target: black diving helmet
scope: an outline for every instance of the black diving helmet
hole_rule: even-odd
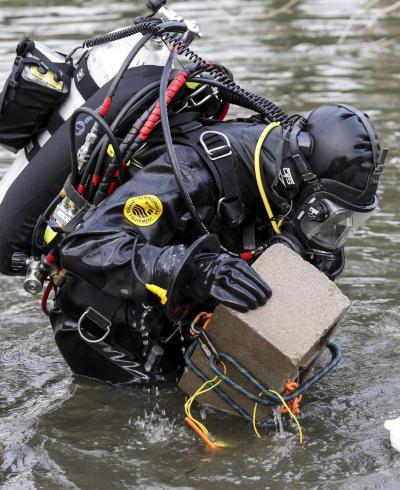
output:
[[[283,178],[279,180],[281,187],[272,189],[291,203],[291,212],[289,218],[297,236],[307,245],[316,250],[334,251],[340,249],[349,237],[378,210],[378,199],[376,193],[380,174],[383,169],[387,151],[380,148],[374,127],[368,117],[358,109],[342,104],[316,108],[306,117],[300,117],[285,131],[280,173],[289,173],[284,167],[289,167],[292,175],[296,175],[295,184],[291,189],[282,188]]]

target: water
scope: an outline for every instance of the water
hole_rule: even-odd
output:
[[[400,252],[398,205],[400,116],[399,10],[379,18],[379,9],[391,2],[381,2],[355,20],[348,38],[339,48],[336,43],[352,14],[367,3],[363,0],[301,0],[287,14],[270,18],[271,10],[281,7],[283,2],[264,0],[205,0],[198,2],[191,0],[175,4],[185,15],[198,19],[206,36],[195,50],[223,62],[232,69],[240,83],[277,101],[292,111],[309,109],[318,104],[340,101],[365,108],[373,117],[385,145],[391,148],[389,163],[381,181],[381,212],[349,243],[346,270],[338,283],[354,303],[335,337],[343,350],[344,362],[305,398],[301,420],[306,441],[300,448],[295,427],[289,423],[283,435],[271,435],[260,440],[239,420],[220,414],[207,413],[206,425],[220,438],[230,442],[230,448],[212,456],[182,422],[184,395],[172,386],[156,391],[113,388],[89,381],[74,379],[55,348],[48,323],[39,312],[38,301],[23,294],[19,280],[1,278],[0,345],[0,451],[2,455],[0,483],[4,489],[105,489],[138,488],[222,489],[234,487],[280,489],[341,489],[400,488],[400,458],[392,453],[383,420],[399,416],[400,364],[399,298]],[[133,16],[143,13],[142,2],[44,1],[7,0],[0,3],[0,78],[5,79],[12,62],[14,45],[25,32],[53,46],[68,51],[78,39],[127,24]],[[1,150],[0,160],[3,171],[11,161],[10,154]]]

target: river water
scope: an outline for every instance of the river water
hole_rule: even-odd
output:
[[[382,8],[395,2],[376,2],[373,8],[362,12],[365,0],[301,0],[288,12],[277,14],[284,2],[268,0],[189,0],[174,4],[183,15],[197,19],[205,35],[195,50],[229,66],[240,83],[280,103],[288,111],[308,110],[318,104],[341,101],[361,107],[371,113],[384,144],[391,149],[390,159],[381,180],[381,210],[347,246],[347,267],[338,284],[354,303],[334,338],[343,350],[343,363],[304,399],[301,421],[306,439],[300,448],[295,427],[287,423],[285,434],[269,434],[258,441],[250,428],[236,418],[209,412],[206,421],[215,434],[231,443],[231,447],[215,455],[208,452],[183,422],[184,395],[173,387],[156,390],[122,389],[72,377],[55,346],[47,320],[40,314],[38,301],[23,294],[20,279],[0,278],[0,483],[4,489],[102,489],[141,488],[223,489],[235,487],[263,489],[400,489],[400,457],[393,454],[383,420],[400,416],[400,336],[399,325],[400,277],[399,220],[398,207],[400,116],[399,11],[383,13]],[[0,77],[3,81],[11,67],[15,45],[24,33],[66,52],[79,40],[129,23],[134,16],[144,13],[142,1],[107,1],[1,0],[0,5]],[[338,37],[346,31],[347,19],[360,9],[343,44],[337,45]],[[11,154],[0,152],[2,170],[12,162]]]

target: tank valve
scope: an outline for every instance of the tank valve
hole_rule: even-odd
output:
[[[40,260],[35,260],[32,256],[29,260],[26,277],[24,283],[24,287],[25,291],[32,295],[36,295],[40,293],[43,289],[44,277],[40,270]]]

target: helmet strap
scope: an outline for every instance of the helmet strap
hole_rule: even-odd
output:
[[[318,180],[316,175],[312,170],[302,152],[299,147],[298,141],[298,137],[301,132],[304,131],[304,128],[307,122],[303,117],[299,117],[299,118],[291,128],[289,128],[288,135],[288,139],[290,147],[292,158],[296,165],[296,168],[300,174],[302,181],[306,183],[310,183],[314,182]]]

